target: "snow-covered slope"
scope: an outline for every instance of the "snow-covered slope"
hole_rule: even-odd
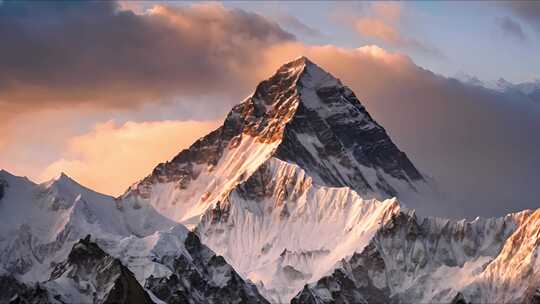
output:
[[[44,288],[49,292],[49,302],[86,303],[119,303],[105,300],[120,297],[120,303],[132,303],[121,288],[138,284],[146,289],[153,302],[161,302],[152,292],[162,296],[163,288],[154,282],[161,280],[180,280],[190,282],[194,277],[184,270],[188,268],[199,274],[197,281],[188,286],[167,286],[168,293],[183,294],[183,300],[194,303],[215,303],[200,301],[200,293],[209,298],[220,297],[222,303],[235,303],[247,299],[249,303],[267,303],[254,286],[246,282],[218,256],[198,241],[198,237],[184,227],[157,213],[152,206],[121,201],[92,191],[82,186],[63,174],[50,182],[38,185],[24,178],[14,176],[5,171],[0,171],[0,181],[3,193],[0,203],[0,279],[10,291],[10,295],[25,299]],[[91,235],[95,244],[86,240],[78,241],[87,235]],[[34,288],[35,283],[40,283],[42,288]],[[37,301],[41,301],[43,294],[38,294]],[[198,243],[195,249],[188,249]]]
[[[73,243],[89,233],[99,235],[101,239],[114,241],[121,238],[133,235],[142,237],[174,225],[175,223],[155,212],[151,206],[127,206],[111,197],[97,193],[82,186],[63,174],[47,183],[37,185],[25,178],[17,177],[2,170],[0,178],[5,186],[4,195],[0,202],[0,266],[9,273],[19,275],[23,281],[39,281],[47,279],[49,266],[51,262],[65,259]]]
[[[524,256],[535,257],[534,253],[538,248],[538,235],[523,243],[521,237],[518,245],[514,240],[518,236],[531,238],[531,231],[538,231],[538,222],[531,226],[531,220],[536,217],[530,210],[500,218],[486,219],[477,219],[471,222],[446,220],[437,218],[419,218],[412,212],[401,212],[397,214],[380,229],[366,247],[341,263],[332,274],[306,286],[291,303],[446,303],[464,301],[460,303],[519,303],[524,296],[526,289],[537,288],[531,280],[536,275],[530,270],[539,265],[537,261],[527,260]],[[516,264],[509,263],[509,250],[514,251],[519,248],[523,256],[512,255],[512,259]]]
[[[269,299],[275,302],[285,303],[309,281],[315,280],[330,271],[340,259],[364,247],[379,228],[400,209],[394,198],[380,202],[373,199],[365,200],[348,187],[335,188],[316,185],[310,176],[296,165],[272,158],[259,167],[257,171],[214,208],[207,212],[197,227],[197,231],[203,242],[221,254],[243,275],[259,285],[261,291]]]
[[[173,220],[184,223],[190,227],[197,224],[201,215],[219,201],[223,201],[236,186],[246,180],[267,160],[274,157],[299,166],[318,184],[334,187],[348,187],[367,198],[383,199],[403,196],[409,198],[408,194],[427,188],[425,180],[403,152],[394,145],[383,128],[373,120],[351,90],[334,77],[303,56],[282,66],[273,76],[259,84],[252,96],[233,108],[221,127],[196,142],[169,162],[158,165],[149,176],[132,186],[123,196],[123,200],[131,202],[145,202],[155,207],[157,211]]]

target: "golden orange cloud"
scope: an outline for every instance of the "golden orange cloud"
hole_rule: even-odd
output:
[[[401,39],[399,34],[395,28],[386,23],[382,20],[374,18],[360,18],[355,21],[354,25],[357,31],[361,34],[367,37],[376,38],[389,43],[395,44],[399,43],[400,39]]]
[[[156,164],[170,159],[183,149],[188,147],[198,138],[209,132],[217,127],[218,122],[172,121],[144,122],[140,123],[128,122],[122,125],[117,125],[113,120],[105,123],[99,123],[88,133],[70,139],[62,157],[48,166],[40,176],[43,181],[57,176],[60,172],[64,172],[82,184],[100,192],[118,196],[134,182],[150,173]]]

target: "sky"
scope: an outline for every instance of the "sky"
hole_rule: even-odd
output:
[[[63,171],[83,184],[107,194],[120,195],[133,183],[148,174],[157,163],[170,159],[198,138],[218,127],[229,110],[253,91],[257,83],[269,76],[282,64],[303,54],[350,86],[375,119],[385,127],[394,141],[425,174],[434,178],[451,203],[446,207],[458,216],[491,216],[540,206],[540,137],[536,135],[540,126],[540,88],[535,95],[518,88],[540,86],[540,2],[501,1],[457,2],[336,2],[279,1],[275,2],[216,2],[70,1],[48,2],[0,1],[0,139],[0,167],[38,182],[52,178]]]

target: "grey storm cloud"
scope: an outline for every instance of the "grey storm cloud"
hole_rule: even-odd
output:
[[[166,100],[176,95],[188,96],[193,95],[238,93],[239,84],[249,77],[239,68],[257,61],[257,49],[264,48],[279,42],[296,40],[294,36],[280,28],[277,24],[256,14],[240,10],[227,10],[219,4],[206,4],[178,7],[159,6],[144,14],[139,14],[126,10],[122,11],[116,2],[108,1],[85,2],[77,1],[39,2],[1,1],[0,6],[0,93],[0,106],[8,106],[13,113],[60,103],[79,103],[90,102],[99,107],[132,107],[144,102]]]
[[[516,39],[520,41],[524,41],[528,39],[522,29],[521,25],[518,22],[507,16],[505,17],[499,17],[495,19],[496,24],[503,33],[508,36]]]

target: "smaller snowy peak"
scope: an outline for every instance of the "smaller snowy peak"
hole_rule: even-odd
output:
[[[41,184],[40,184],[42,188],[53,188],[74,189],[83,189],[94,192],[93,191],[83,186],[63,172],[62,171],[59,175]]]
[[[474,76],[469,75],[464,73],[459,73],[453,77],[464,84],[474,86],[481,87],[503,93],[506,93],[522,95],[528,97],[534,101],[540,101],[540,79],[535,79],[531,81],[524,82],[518,83],[514,83],[502,78],[492,81],[483,81]]]
[[[11,184],[15,184],[23,186],[31,186],[36,184],[27,177],[25,176],[19,176],[15,175],[4,169],[0,169],[0,182],[1,182],[7,187]]]
[[[63,172],[56,177],[39,185],[38,196],[42,200],[48,202],[49,207],[55,210],[62,209],[66,209],[72,206],[76,201],[83,200],[98,202],[108,201],[107,202],[114,200],[111,196],[105,195],[94,191],[82,185]]]

